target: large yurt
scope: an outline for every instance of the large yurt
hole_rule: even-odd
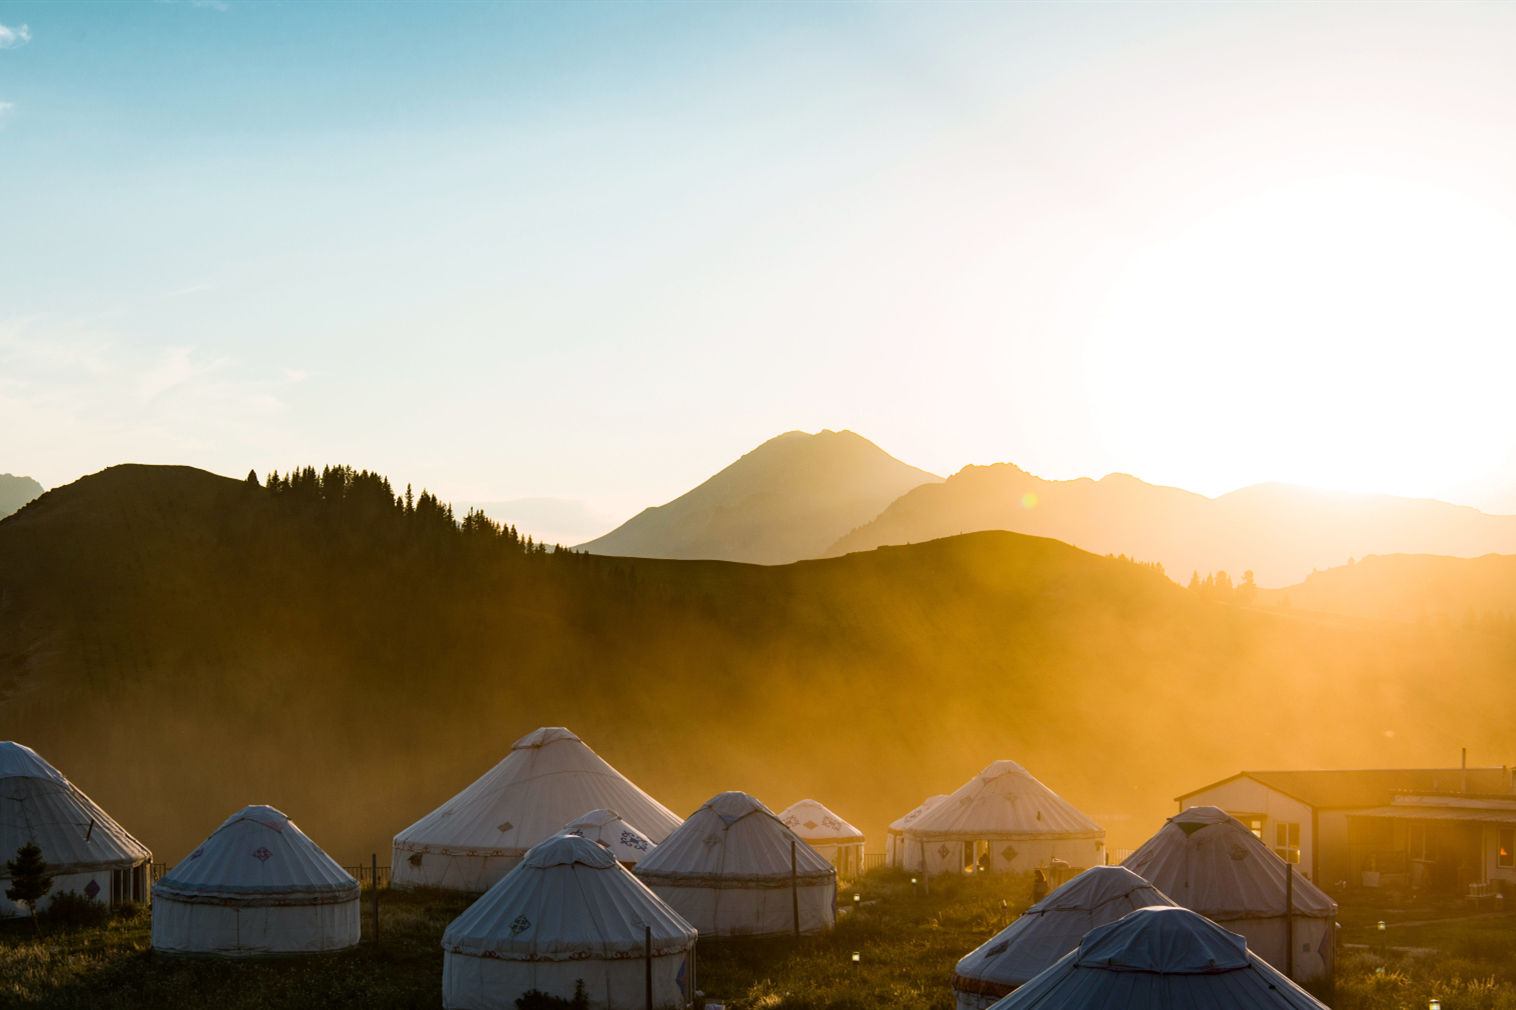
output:
[[[153,886],[151,947],[158,952],[236,957],[330,951],[357,945],[360,935],[359,884],[283,813],[268,805],[250,805],[234,814]]]
[[[1328,1010],[1323,1005],[1248,949],[1246,939],[1183,907],[1161,906],[1136,910],[1121,919],[1092,929],[1075,950],[992,1006],[994,1010],[1188,1010],[1227,1008],[1234,1010]]]
[[[741,791],[723,792],[708,801],[635,867],[635,875],[700,931],[701,937],[763,937],[822,932],[835,922],[836,868],[791,831],[763,803]]]
[[[12,885],[4,863],[15,858],[17,850],[30,842],[38,845],[53,881],[49,895],[37,904],[45,909],[53,896],[69,891],[114,906],[130,901],[147,902],[151,853],[53,766],[24,744],[0,741],[0,915],[25,914],[26,908],[4,898],[4,891]]]
[[[563,833],[584,837],[595,842],[612,854],[615,859],[624,866],[632,867],[657,846],[641,831],[627,822],[616,812],[604,808],[589,812],[571,821],[562,828]]]
[[[1040,973],[1078,946],[1083,936],[1095,927],[1121,918],[1136,909],[1156,905],[1173,906],[1173,902],[1141,877],[1122,867],[1101,865],[1087,869],[1037,902],[1008,926],[958,962],[953,979],[957,1010],[984,1010]]]
[[[1333,976],[1336,903],[1310,881],[1306,880],[1239,821],[1214,806],[1192,807],[1167,821],[1164,827],[1121,863],[1144,878],[1177,902],[1246,937],[1250,950],[1301,984],[1314,988],[1328,987]],[[1293,876],[1291,903],[1287,907],[1288,876]]]
[[[886,832],[886,865],[911,870],[918,870],[922,869],[920,849],[908,853],[905,847],[903,833],[908,828],[934,805],[938,802],[946,798],[947,794],[939,794],[929,798],[905,815],[890,823]]]
[[[994,762],[959,789],[933,805],[902,832],[907,867],[924,866],[927,873],[956,872],[1025,872],[1060,861],[1078,869],[1104,863],[1104,829],[1011,760]]]
[[[697,931],[619,863],[606,849],[582,836],[555,835],[533,847],[514,868],[446,928],[444,936],[443,1006],[463,1010],[514,1010],[518,998],[532,989],[563,1000],[573,999],[577,983],[582,982],[589,1006],[598,1010],[643,1010],[650,971],[653,1007],[687,1007],[694,986],[692,957]]]
[[[781,821],[834,866],[842,879],[853,879],[862,872],[863,854],[865,838],[861,831],[815,800],[804,798],[777,815]]]
[[[394,837],[390,885],[399,888],[424,886],[482,893],[519,862],[526,851],[587,811],[602,809],[614,810],[658,844],[680,823],[679,818],[622,775],[566,728],[545,726],[515,741],[508,755],[476,781]]]

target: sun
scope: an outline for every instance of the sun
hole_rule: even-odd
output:
[[[1210,493],[1271,478],[1340,489],[1416,494],[1491,468],[1489,435],[1509,428],[1505,393],[1516,357],[1516,312],[1508,293],[1508,279],[1516,273],[1516,224],[1459,193],[1413,180],[1340,174],[1278,186],[1222,205],[1134,251],[1101,299],[1087,352],[1090,400],[1117,455],[1135,460],[1133,471],[1163,476]]]

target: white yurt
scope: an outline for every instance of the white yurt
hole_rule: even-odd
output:
[[[1122,867],[1101,865],[1087,869],[1037,902],[1007,927],[958,962],[953,979],[957,1010],[984,1010],[1043,971],[1078,946],[1085,934],[1095,927],[1118,920],[1136,909],[1156,905],[1174,906],[1173,902],[1141,877]]]
[[[513,1010],[520,995],[533,989],[561,999],[572,999],[579,980],[594,1010],[642,1010],[646,999],[650,949],[653,1005],[660,1008],[688,1006],[693,988],[693,956],[697,931],[619,863],[605,848],[583,837],[565,834],[550,837],[530,850],[520,863],[448,926],[444,934],[443,1006],[463,1010]]]
[[[1077,869],[1104,864],[1104,829],[1011,760],[994,762],[960,788],[932,806],[901,832],[908,866],[924,866],[927,873],[954,872],[1026,872],[1059,860]]]
[[[1119,920],[1091,929],[1075,950],[992,1006],[994,1010],[1201,1010],[1328,1010],[1323,1005],[1251,951],[1244,938],[1183,907],[1161,906],[1136,910]]]
[[[563,827],[561,832],[586,838],[599,844],[624,866],[633,866],[655,848],[656,844],[643,833],[612,810],[598,809],[589,812],[571,821]]]
[[[701,937],[766,937],[819,932],[833,927],[835,919],[836,869],[788,828],[763,804],[745,792],[731,791],[714,796],[638,864],[634,874],[700,931]]]
[[[1177,902],[1246,937],[1250,950],[1300,983],[1314,988],[1329,985],[1333,977],[1336,903],[1293,869],[1239,821],[1214,806],[1193,807],[1172,818],[1157,833],[1122,862]],[[1293,875],[1291,912],[1286,912],[1288,873]]]
[[[862,873],[865,836],[861,831],[815,800],[804,798],[777,815],[781,821],[834,866],[842,879],[852,879]]]
[[[70,891],[115,906],[129,901],[147,902],[151,853],[63,775],[28,746],[9,741],[0,742],[0,916],[26,914],[27,910],[3,897],[11,883],[5,865],[24,844],[36,843],[53,881],[49,895],[37,904],[45,910],[52,896]]]
[[[920,851],[908,852],[905,847],[903,833],[908,828],[934,805],[947,797],[947,794],[939,794],[929,798],[905,815],[892,822],[888,827],[886,833],[886,866],[918,871],[922,868]]]
[[[160,952],[236,957],[330,951],[357,945],[360,935],[359,884],[284,814],[271,806],[253,805],[236,812],[153,886],[151,948]]]
[[[679,818],[622,775],[566,728],[545,726],[515,741],[508,755],[476,781],[394,837],[390,886],[401,888],[423,886],[482,893],[519,862],[527,850],[585,812],[600,809],[615,810],[657,844],[679,825]]]

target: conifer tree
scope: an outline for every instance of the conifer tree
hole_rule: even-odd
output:
[[[36,929],[40,932],[36,918],[36,905],[50,890],[53,882],[46,863],[42,858],[41,848],[33,842],[28,842],[18,848],[15,859],[7,861],[6,866],[12,885],[5,890],[5,897],[11,901],[26,904]]]

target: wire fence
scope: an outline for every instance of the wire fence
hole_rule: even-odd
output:
[[[352,876],[365,888],[373,886],[375,868],[370,864],[354,866],[344,866],[343,869]],[[173,864],[153,861],[150,870],[150,882],[155,884],[170,871]],[[378,865],[377,870],[378,881],[381,888],[390,887],[390,865]]]

